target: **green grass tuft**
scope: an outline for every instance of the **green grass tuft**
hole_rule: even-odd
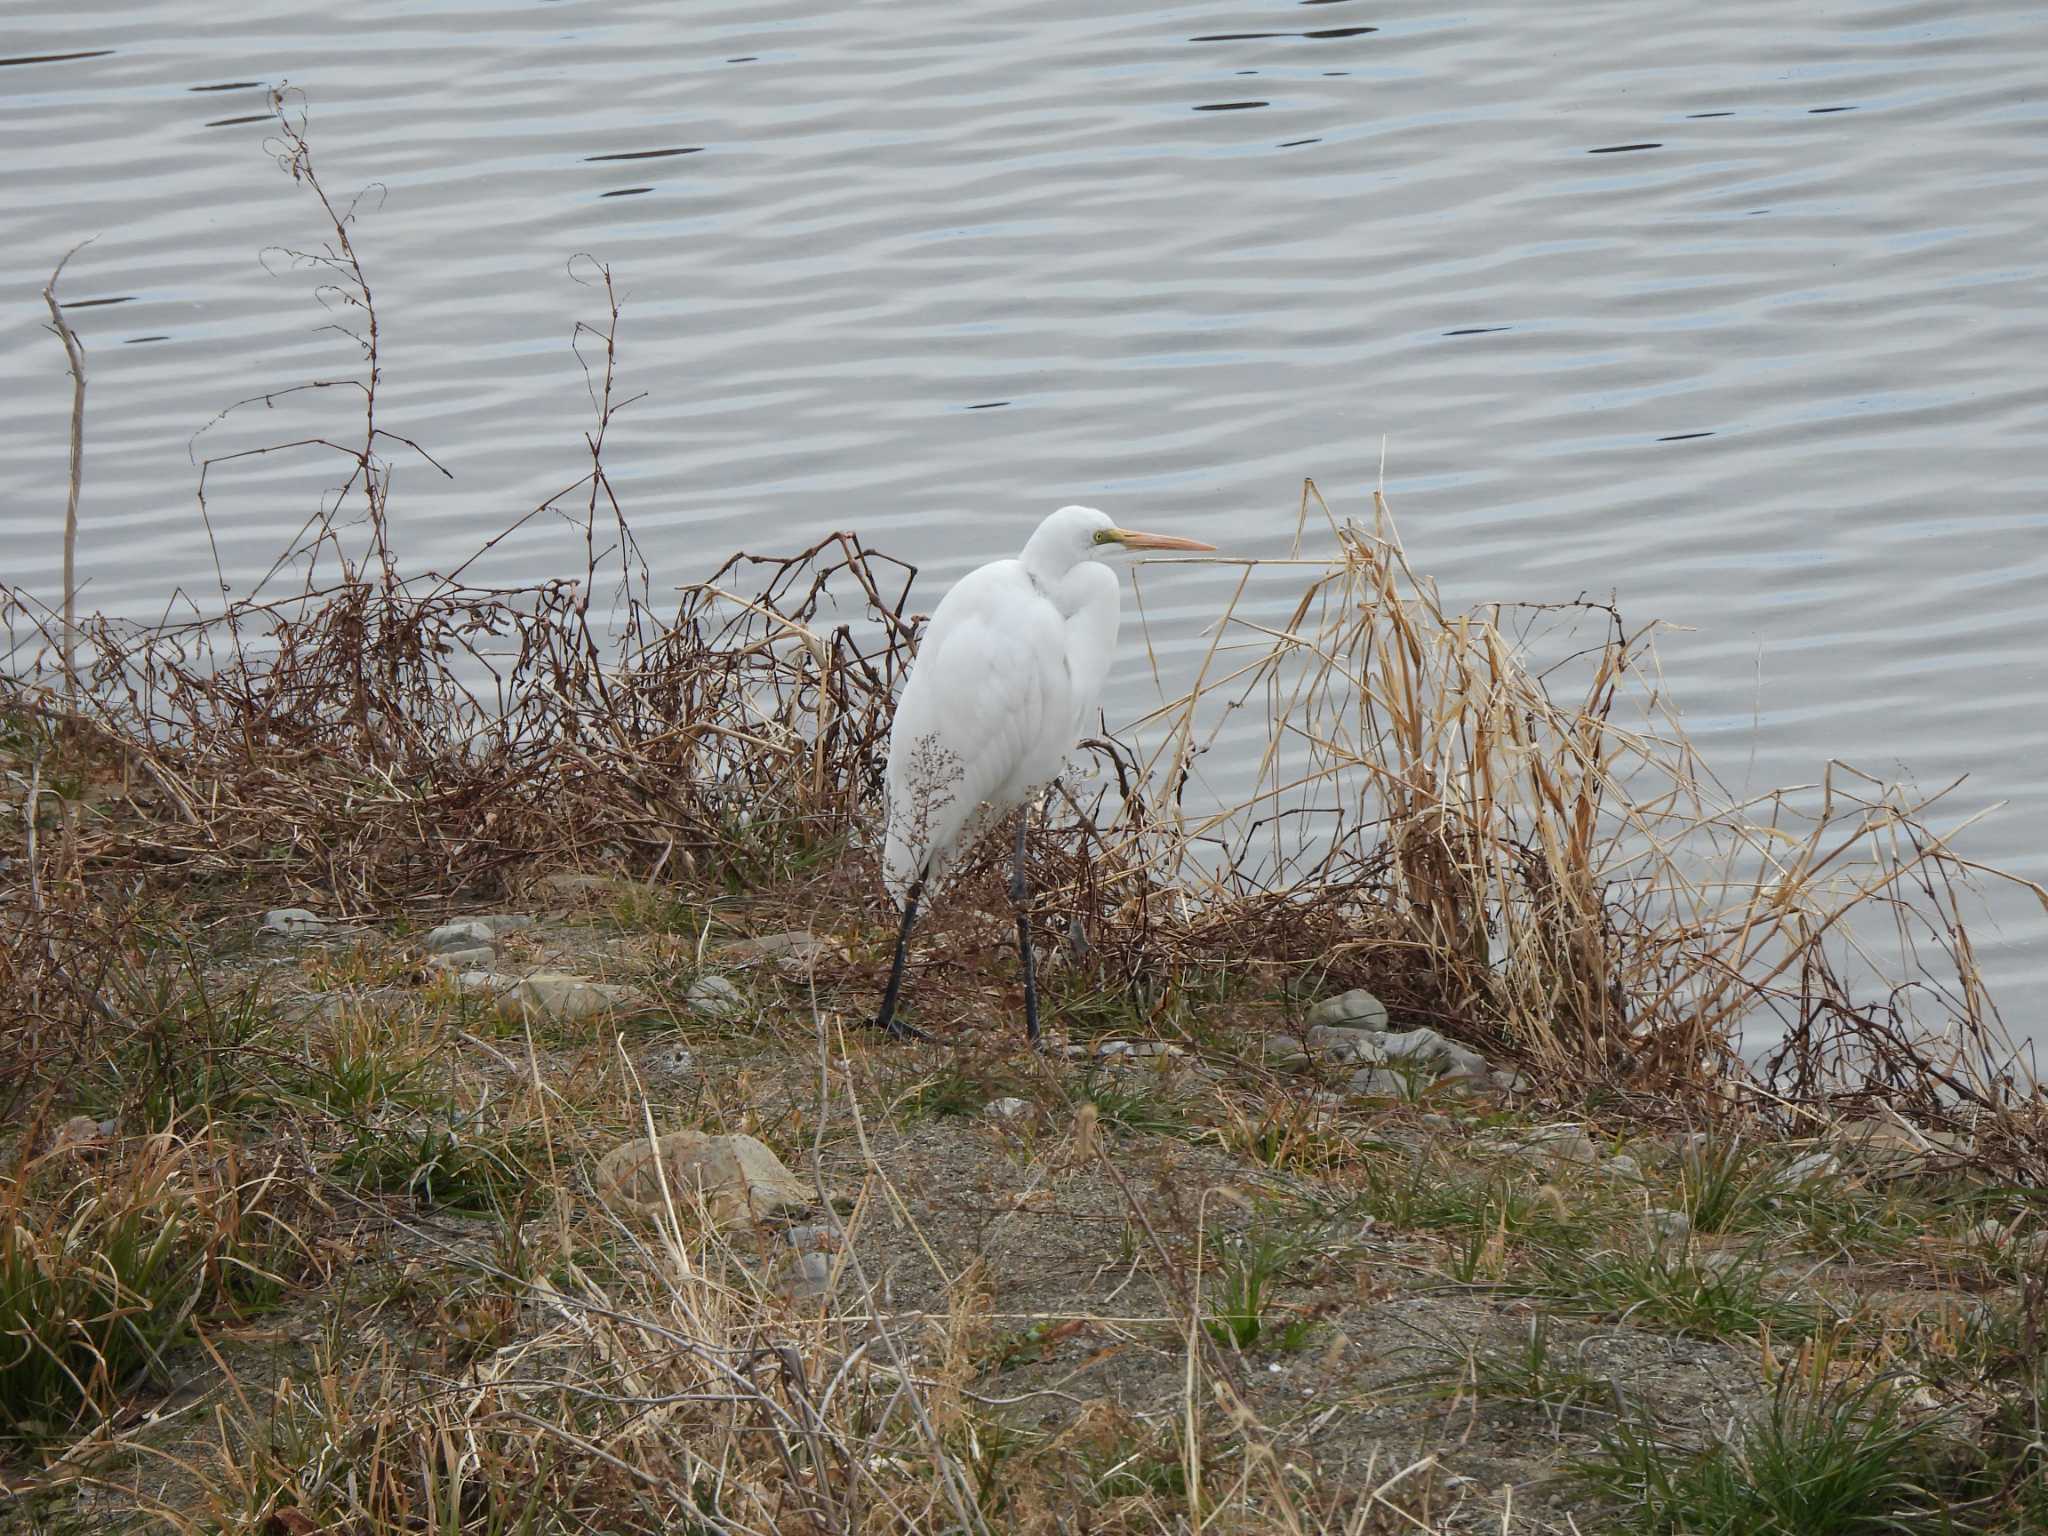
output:
[[[1785,1536],[1891,1536],[1984,1529],[1949,1497],[1955,1448],[1937,1419],[1908,1414],[1889,1382],[1816,1385],[1788,1372],[1760,1413],[1737,1427],[1729,1439],[1692,1450],[1674,1443],[1647,1419],[1625,1418],[1603,1437],[1598,1450],[1575,1465],[1573,1479],[1613,1503],[1613,1522],[1600,1528],[1645,1536],[1715,1533]]]

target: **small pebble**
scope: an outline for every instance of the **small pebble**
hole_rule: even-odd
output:
[[[1013,1120],[1027,1115],[1032,1107],[1029,1101],[1020,1097],[1008,1096],[991,1101],[984,1108],[984,1113],[993,1118],[1003,1120]]]
[[[293,908],[268,910],[261,921],[259,932],[288,937],[302,937],[320,932],[327,927],[326,920],[309,910]]]

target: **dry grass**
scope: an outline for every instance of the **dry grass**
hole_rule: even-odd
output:
[[[1549,1071],[1645,1084],[1752,1085],[1737,1048],[1745,1032],[1782,1039],[1761,1073],[1766,1093],[1783,1105],[1877,1103],[1932,1120],[2028,1098],[2031,1083],[1974,966],[1960,899],[1978,870],[1929,825],[1940,804],[1831,763],[1823,780],[1736,801],[1719,786],[1688,740],[1660,676],[1649,627],[1631,629],[1608,603],[1494,605],[1453,614],[1408,563],[1383,496],[1369,524],[1334,518],[1311,482],[1303,487],[1301,522],[1318,513],[1336,544],[1332,556],[1294,561],[1303,586],[1290,616],[1276,625],[1244,609],[1260,562],[1250,562],[1193,687],[1147,722],[1156,744],[1127,770],[1140,792],[1125,801],[1106,857],[1155,908],[1148,919],[1196,942],[1242,952],[1245,925],[1269,954],[1372,980],[1405,1010],[1519,1049]],[[1199,755],[1246,713],[1261,721],[1265,743],[1250,792],[1217,809],[1183,787]]]

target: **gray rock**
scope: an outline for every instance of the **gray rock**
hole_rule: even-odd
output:
[[[1490,1077],[1468,1073],[1453,1072],[1437,1079],[1429,1089],[1431,1094],[1437,1096],[1476,1097],[1490,1097],[1498,1092]],[[1413,1073],[1412,1065],[1409,1070]]]
[[[1161,1057],[1180,1057],[1186,1054],[1182,1048],[1171,1043],[1110,1039],[1098,1043],[1093,1054],[1099,1059],[1145,1059]]]
[[[496,958],[496,952],[490,945],[449,950],[428,955],[427,964],[431,969],[463,971],[489,968]]]
[[[784,1241],[792,1248],[800,1252],[826,1253],[838,1247],[837,1236],[832,1228],[822,1225],[796,1225],[785,1229],[782,1235]]]
[[[476,995],[496,997],[510,991],[519,984],[519,978],[486,969],[467,969],[459,972],[452,980],[458,993],[467,996]]]
[[[1491,1070],[1488,1062],[1480,1054],[1450,1040],[1432,1028],[1419,1027],[1403,1032],[1383,1033],[1378,1042],[1382,1059],[1389,1061],[1409,1061],[1435,1070],[1440,1077],[1460,1073],[1485,1077]]]
[[[1841,1161],[1831,1152],[1817,1151],[1802,1156],[1785,1167],[1782,1177],[1786,1183],[1797,1185],[1819,1179],[1836,1177],[1842,1172]]]
[[[271,909],[264,914],[259,927],[259,933],[292,938],[311,936],[324,931],[328,921],[308,909]]]
[[[1598,1149],[1582,1125],[1566,1125],[1539,1128],[1520,1137],[1494,1143],[1498,1149],[1519,1155],[1547,1159],[1556,1164],[1595,1165],[1599,1160]]]
[[[1377,1062],[1385,1059],[1377,1046],[1382,1032],[1359,1027],[1317,1024],[1309,1027],[1304,1038],[1307,1050],[1339,1063],[1363,1060]]]
[[[1267,1064],[1286,1070],[1294,1070],[1308,1066],[1312,1059],[1305,1042],[1297,1036],[1276,1033],[1266,1037],[1264,1045],[1264,1057]]]
[[[685,999],[687,1005],[694,1013],[713,1018],[727,1018],[743,1012],[746,1006],[745,998],[736,986],[725,977],[713,974],[701,976],[689,987]]]
[[[1304,1022],[1311,1031],[1317,1026],[1338,1026],[1382,1030],[1388,1024],[1388,1012],[1384,1004],[1371,993],[1363,989],[1353,989],[1338,996],[1320,1001],[1308,1010]]]
[[[542,971],[526,977],[499,997],[500,1012],[514,1023],[574,1022],[632,1009],[639,1003],[630,989],[596,983],[564,973]]]
[[[1634,1157],[1626,1154],[1617,1154],[1608,1160],[1606,1164],[1607,1171],[1614,1176],[1632,1179],[1641,1179],[1641,1167]]]
[[[1316,1024],[1307,1030],[1306,1047],[1335,1062],[1356,1062],[1368,1065],[1411,1067],[1432,1080],[1457,1075],[1471,1076],[1490,1084],[1490,1068],[1484,1057],[1424,1026],[1399,1032],[1344,1025]]]
[[[616,1210],[645,1215],[660,1215],[670,1199],[682,1204],[702,1196],[714,1220],[724,1223],[804,1214],[816,1205],[816,1193],[791,1173],[765,1144],[744,1133],[713,1136],[691,1129],[660,1136],[653,1144],[642,1137],[623,1144],[601,1158],[592,1180],[599,1197]]]
[[[1347,1085],[1349,1093],[1360,1096],[1390,1098],[1408,1098],[1413,1096],[1415,1085],[1411,1077],[1398,1071],[1381,1067],[1366,1067],[1353,1074]]]
[[[984,1107],[984,1113],[992,1118],[1002,1120],[1013,1120],[1021,1118],[1029,1114],[1033,1106],[1028,1100],[1013,1096],[1006,1096],[989,1102]]]
[[[722,946],[718,951],[720,958],[738,965],[746,965],[773,960],[783,970],[800,971],[832,953],[832,947],[807,930],[791,930],[743,940]]]
[[[799,1254],[788,1287],[788,1294],[794,1298],[809,1299],[824,1296],[830,1288],[833,1265],[831,1257],[823,1252],[807,1252]]]
[[[493,929],[489,923],[480,919],[464,919],[440,925],[429,932],[422,941],[423,947],[431,953],[446,953],[492,947],[494,938]]]
[[[1533,1081],[1524,1073],[1518,1070],[1504,1069],[1494,1069],[1490,1075],[1492,1085],[1503,1092],[1516,1094],[1530,1092],[1534,1086]]]

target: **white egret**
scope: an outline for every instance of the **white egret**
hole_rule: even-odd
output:
[[[895,1018],[909,938],[922,899],[935,894],[973,833],[1014,810],[1019,812],[1010,896],[1016,913],[1029,1042],[1040,1036],[1023,858],[1029,799],[1055,779],[1091,718],[1112,659],[1119,625],[1120,581],[1098,558],[1122,550],[1212,551],[1213,546],[1193,539],[1125,530],[1094,508],[1067,505],[1045,518],[1017,558],[994,561],[967,574],[946,594],[933,614],[894,714],[887,775],[888,820],[883,862],[884,883],[903,911],[892,967],[874,1024],[897,1037],[928,1038]]]

